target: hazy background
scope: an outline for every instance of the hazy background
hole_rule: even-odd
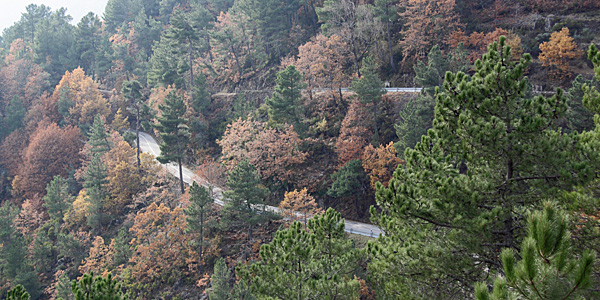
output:
[[[1,0],[0,18],[0,35],[4,29],[12,25],[20,19],[22,13],[26,12],[25,7],[32,3],[39,5],[43,4],[50,7],[54,11],[62,7],[67,8],[67,12],[73,19],[72,24],[76,25],[84,15],[91,11],[97,14],[101,19],[108,0],[27,0],[23,1],[19,0]]]

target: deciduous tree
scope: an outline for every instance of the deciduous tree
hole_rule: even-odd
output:
[[[321,208],[319,208],[313,196],[309,194],[306,188],[304,188],[299,191],[295,190],[290,192],[286,192],[284,199],[279,205],[282,216],[292,221],[298,221],[303,220],[305,227],[307,223],[307,219],[314,215],[324,212]]]
[[[550,40],[539,45],[539,48],[541,52],[539,58],[543,66],[550,67],[552,74],[561,78],[568,77],[571,75],[569,61],[582,55],[582,51],[579,50],[574,42],[572,37],[569,36],[569,28],[563,27],[561,31],[553,32],[551,35]]]
[[[376,148],[369,144],[365,149],[362,158],[362,162],[363,168],[370,178],[370,184],[373,189],[376,189],[377,182],[380,182],[382,185],[387,187],[388,183],[391,178],[394,171],[403,161],[398,157],[393,143],[391,141],[387,146],[381,145]]]
[[[37,193],[44,194],[46,186],[52,179],[56,175],[67,177],[69,171],[78,167],[79,163],[79,152],[82,145],[81,141],[81,137],[79,129],[72,127],[61,128],[54,123],[49,124],[41,124],[31,137],[30,142],[24,153],[23,164],[19,172],[19,179],[14,182],[17,190],[27,196],[33,195]]]

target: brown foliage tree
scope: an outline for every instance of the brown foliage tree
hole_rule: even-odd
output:
[[[91,77],[87,76],[82,68],[77,68],[71,72],[67,71],[56,87],[53,95],[57,100],[60,97],[68,97],[70,101],[73,105],[69,108],[69,115],[67,119],[69,123],[74,125],[79,124],[91,124],[96,115],[100,115],[105,117],[109,115],[110,111],[107,101],[98,90],[98,85],[93,81]]]
[[[288,218],[290,222],[294,221],[298,221],[302,220],[306,227],[307,219],[316,214],[322,213],[323,209],[319,208],[313,196],[309,195],[306,188],[301,189],[300,191],[296,190],[290,192],[286,192],[285,195],[284,200],[280,203],[279,208],[283,217]]]
[[[456,5],[455,0],[405,0],[401,5],[405,6],[405,10],[401,15],[406,26],[402,32],[404,38],[399,44],[403,49],[404,61],[424,58],[433,45],[438,44],[444,48],[443,46],[448,44],[448,33],[460,27],[458,15],[455,10]]]
[[[335,151],[337,155],[339,163],[339,168],[347,162],[354,159],[360,159],[366,145],[370,142],[373,135],[372,127],[369,121],[373,119],[370,114],[369,104],[364,104],[360,101],[353,101],[350,105],[348,112],[342,122],[342,126],[338,137],[335,144]]]
[[[340,37],[334,34],[328,37],[319,34],[308,42],[298,48],[298,57],[295,62],[296,69],[303,73],[312,101],[312,90],[328,88],[332,93],[336,89],[349,86],[353,77],[347,71],[351,64],[349,48],[346,42],[342,41]]]
[[[111,249],[110,245],[106,245],[104,240],[101,236],[96,236],[92,243],[92,246],[90,247],[88,256],[84,260],[79,268],[79,272],[83,274],[93,272],[96,274],[100,274],[104,276],[108,272],[113,260],[114,248]]]
[[[3,167],[8,171],[8,175],[13,177],[19,174],[19,170],[22,166],[23,160],[23,153],[27,146],[27,137],[23,130],[15,130],[3,140],[0,146],[0,161]]]
[[[375,191],[377,182],[380,182],[387,187],[388,183],[391,178],[394,171],[398,166],[400,164],[405,163],[397,156],[396,149],[391,141],[387,146],[381,145],[376,148],[369,144],[364,150],[363,157],[362,155],[363,168],[369,176],[371,186]]]
[[[582,55],[583,51],[579,50],[572,37],[569,36],[569,28],[564,27],[558,32],[552,32],[549,42],[544,42],[539,45],[540,53],[539,58],[543,66],[550,67],[550,73],[559,78],[566,78],[571,76],[569,60],[576,58]]]
[[[45,188],[55,175],[60,175],[64,177],[68,177],[69,171],[77,168],[79,163],[79,153],[83,144],[81,143],[82,137],[79,129],[75,127],[60,128],[55,122],[48,124],[40,124],[36,131],[31,135],[29,144],[24,153],[23,161],[23,165],[19,168],[18,177],[13,183],[14,189],[28,197],[38,193],[41,195],[45,192]]]
[[[144,211],[137,214],[130,232],[134,235],[134,239],[130,243],[135,250],[130,260],[131,265],[131,275],[134,282],[147,283],[170,281],[185,277],[192,279],[198,276],[197,269],[201,261],[196,249],[193,245],[194,235],[185,232],[187,227],[184,215],[181,208],[176,208],[172,210],[161,204],[152,203]],[[142,291],[149,295],[152,290]]]
[[[301,141],[291,125],[289,125],[281,130],[271,128],[267,128],[267,123],[256,121],[252,119],[242,120],[241,118],[228,126],[224,136],[216,142],[222,147],[222,158],[228,170],[233,170],[240,161],[247,159],[249,163],[257,167],[262,178],[266,180],[272,180],[286,182],[290,182],[294,175],[299,174],[298,166],[305,161],[307,154],[298,149]]]

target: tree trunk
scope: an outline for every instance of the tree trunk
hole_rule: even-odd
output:
[[[178,158],[179,171],[180,179],[180,183],[181,193],[183,194],[185,193],[183,177],[182,171],[182,167],[181,158]]]
[[[390,59],[390,64],[394,73],[397,73],[397,67],[396,69],[394,58],[392,46],[391,29],[390,22],[386,22],[387,28],[388,47]]]
[[[189,40],[189,56],[190,74],[190,92],[193,88],[194,84],[193,63],[193,53],[192,42],[190,38]]]
[[[202,257],[203,249],[203,223],[204,211],[204,207],[201,208],[200,221],[200,234],[199,251],[199,256]]]
[[[210,35],[207,34],[205,37],[206,42],[208,47],[209,60],[212,64],[213,60],[213,57],[211,49],[213,48],[211,48],[210,39]]]
[[[358,59],[357,49],[356,48],[354,39],[353,37],[350,39],[353,57],[353,60],[355,68],[355,70],[359,78],[361,77]]]
[[[137,166],[138,172],[141,172],[140,150],[140,137],[139,133],[140,129],[140,109],[139,105],[140,104],[136,105],[137,114],[136,123],[136,129],[137,149]]]
[[[373,103],[373,112],[374,116],[373,120],[374,128],[374,140],[376,148],[378,145],[379,147],[379,136],[377,122],[377,100],[374,100]]]

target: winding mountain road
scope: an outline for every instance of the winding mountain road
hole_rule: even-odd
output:
[[[382,230],[376,226],[369,224],[346,220],[345,223],[345,231],[352,234],[356,234],[369,237],[377,237],[382,234]],[[160,147],[154,138],[150,135],[140,131],[140,147],[141,151],[151,154],[155,157],[160,156]],[[207,187],[207,184],[203,184],[204,181],[192,171],[185,167],[183,167],[183,181],[190,186],[194,181]],[[219,205],[224,206],[222,191],[222,189],[211,185],[214,197],[214,202]],[[177,165],[172,163],[164,165],[171,174],[178,178],[179,178],[179,171]],[[277,212],[280,210],[276,207],[266,206],[266,210]]]

